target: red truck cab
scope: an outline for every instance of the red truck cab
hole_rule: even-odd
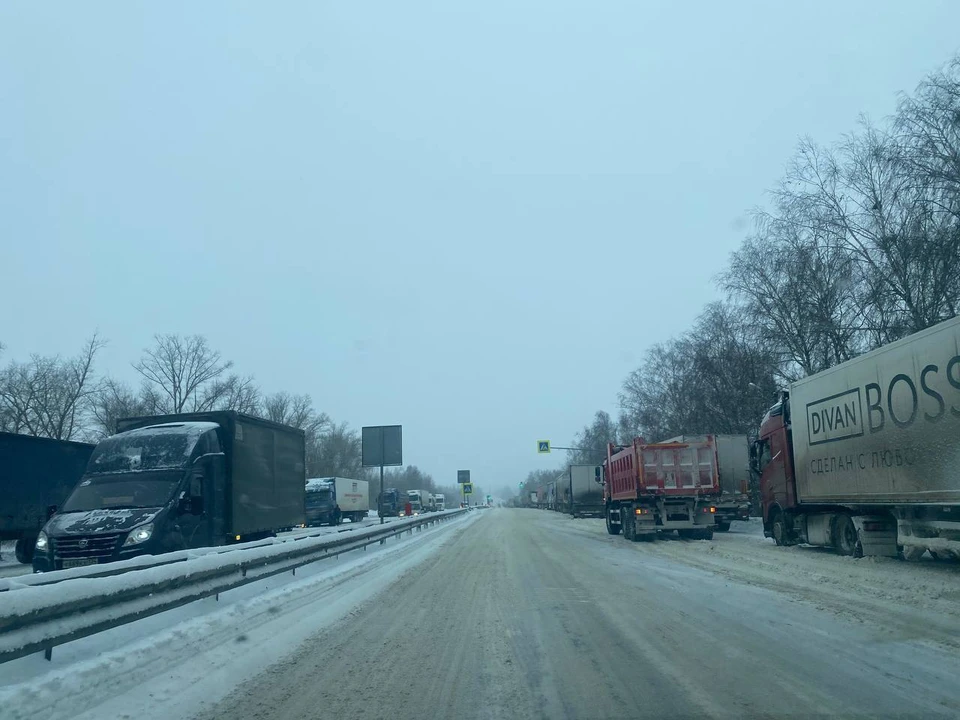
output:
[[[785,391],[781,395],[779,402],[770,409],[763,418],[758,439],[751,448],[752,463],[760,478],[760,491],[765,536],[774,538],[778,544],[788,544],[783,516],[797,507],[797,501],[790,420],[789,394]]]

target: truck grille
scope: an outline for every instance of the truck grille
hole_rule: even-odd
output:
[[[117,533],[105,535],[73,536],[52,538],[54,555],[57,560],[88,558],[108,558],[113,555],[121,534]]]

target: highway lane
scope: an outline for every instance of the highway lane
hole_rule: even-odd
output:
[[[890,634],[876,608],[859,618],[855,606],[842,613],[809,597],[799,597],[791,584],[762,586],[752,581],[748,555],[736,556],[722,571],[699,560],[732,541],[637,545],[604,534],[596,522],[530,510],[487,510],[485,516],[456,535],[416,570],[407,572],[383,594],[357,608],[345,621],[307,638],[293,654],[245,683],[200,716],[205,720],[322,717],[427,718],[952,717],[960,716],[960,659],[941,629]],[[738,578],[737,563],[743,563],[743,579]]]

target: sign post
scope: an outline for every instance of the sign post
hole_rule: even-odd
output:
[[[378,515],[382,525],[384,521],[382,506],[384,466],[402,466],[402,426],[397,424],[392,426],[368,426],[362,428],[362,467],[380,467],[380,484],[378,498]]]
[[[465,489],[470,483],[470,470],[458,470],[457,475],[457,481],[461,488],[461,507],[467,504],[466,496],[468,493]]]

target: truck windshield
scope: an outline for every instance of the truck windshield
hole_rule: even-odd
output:
[[[332,500],[332,492],[329,490],[319,490],[315,491],[311,491],[306,494],[306,507],[317,507],[330,504]]]
[[[169,501],[179,484],[179,473],[162,472],[144,473],[112,473],[100,476],[85,476],[61,507],[63,512],[75,512],[102,509],[137,508],[161,507]]]
[[[88,468],[91,473],[120,472],[135,470],[150,470],[185,467],[198,437],[180,432],[159,430],[155,433],[146,434],[137,432],[117,435],[103,440],[98,444],[92,455]]]

